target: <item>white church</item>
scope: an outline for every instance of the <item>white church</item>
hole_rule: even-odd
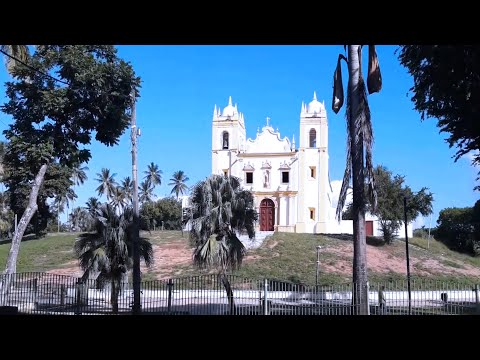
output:
[[[353,221],[343,220],[339,223],[335,218],[335,214],[338,192],[334,193],[329,175],[328,120],[324,102],[319,102],[314,92],[313,99],[308,105],[302,102],[300,116],[300,133],[298,145],[287,137],[283,137],[270,124],[270,119],[266,117],[266,125],[257,131],[255,139],[247,139],[244,114],[238,111],[237,104],[233,105],[231,96],[226,107],[222,110],[215,105],[212,124],[212,173],[236,176],[241,179],[243,187],[252,192],[259,215],[257,231],[271,231],[305,233],[353,233]],[[366,221],[367,235],[380,236],[376,218],[367,214]],[[404,238],[404,228],[402,227],[399,236]],[[412,229],[411,223],[407,228],[411,237]]]

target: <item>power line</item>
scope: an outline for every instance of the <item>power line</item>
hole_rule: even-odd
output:
[[[56,78],[34,67],[15,57],[0,49],[0,53],[1,53],[14,60],[17,61],[23,65],[36,72],[53,80],[69,86],[69,89],[73,91],[77,91],[81,89],[80,88],[76,88],[69,83],[65,81]],[[109,96],[128,97],[131,95],[124,95],[108,93]]]
[[[70,84],[69,83],[62,80],[56,78],[48,74],[41,71],[42,70],[37,69],[30,65],[15,57],[0,49],[0,52],[10,58],[33,70],[56,81],[70,86]]]

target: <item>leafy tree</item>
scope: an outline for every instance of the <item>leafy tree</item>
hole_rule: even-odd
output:
[[[129,125],[129,112],[134,100],[132,94],[138,94],[140,79],[136,77],[130,64],[118,58],[115,47],[109,45],[39,45],[27,60],[29,66],[16,66],[14,70],[15,80],[6,83],[6,93],[9,100],[1,109],[15,120],[4,133],[8,141],[12,143],[8,167],[22,172],[22,177],[15,179],[10,173],[11,178],[7,185],[11,191],[12,202],[23,203],[25,209],[18,225],[18,230],[14,236],[7,262],[5,273],[15,273],[19,245],[27,226],[37,210],[44,206],[47,197],[54,197],[62,192],[47,192],[43,197],[40,189],[47,188],[48,174],[53,167],[70,169],[88,161],[92,155],[87,147],[94,133],[97,141],[109,146],[115,145]],[[11,188],[19,185],[23,192]],[[71,172],[66,179],[70,180]],[[70,182],[64,189],[70,187]]]
[[[4,183],[9,194],[9,207],[16,214],[20,215],[25,213],[29,206],[30,197],[33,183],[39,168],[38,164],[44,161],[42,154],[43,148],[41,144],[33,146],[25,143],[17,137],[8,142],[4,159],[5,172],[4,177]],[[22,219],[19,215],[19,223],[18,229],[24,233],[34,233],[38,236],[43,236],[46,232],[46,228],[49,218],[58,214],[57,209],[51,212],[48,199],[52,199],[56,197],[72,197],[69,195],[72,184],[71,177],[71,170],[66,166],[61,164],[56,160],[52,160],[42,176],[41,186],[37,188],[38,192],[35,201],[32,203],[38,207],[38,211],[31,214],[32,221],[25,224],[25,228],[22,228]],[[14,247],[11,247],[12,250],[19,250]]]
[[[20,62],[15,59],[17,59],[21,61],[26,62],[29,56],[29,50],[27,45],[1,45],[0,50],[6,53],[5,57],[5,61],[7,69],[10,75],[15,75],[15,68],[23,66]]]
[[[164,224],[165,229],[170,230],[177,230],[181,229],[181,202],[172,197],[167,198],[163,198],[155,202],[147,202],[143,204],[140,210],[141,229],[148,230],[152,229],[154,224]]]
[[[144,180],[151,186],[155,189],[156,185],[161,185],[161,176],[163,172],[159,169],[158,165],[151,162],[148,166],[148,170],[144,172],[145,174]]]
[[[399,59],[401,64],[406,67],[413,78],[414,84],[410,90],[413,94],[412,99],[415,108],[421,115],[422,121],[426,118],[436,118],[439,131],[450,134],[446,140],[451,148],[456,146],[457,150],[454,158],[455,162],[465,154],[473,152],[473,165],[480,165],[480,128],[479,124],[480,112],[480,45],[402,45],[399,49]],[[476,186],[475,190],[480,190],[480,186]]]
[[[99,196],[105,195],[108,201],[111,197],[117,185],[115,179],[114,179],[116,174],[114,173],[110,173],[110,170],[106,168],[102,168],[101,172],[97,174],[97,178],[95,179],[99,184],[99,185],[96,190]]]
[[[6,143],[2,141],[0,141],[0,182],[3,182],[3,178],[5,170],[4,167],[4,158],[6,151]]]
[[[124,212],[120,215],[116,213],[114,208],[108,204],[102,204],[97,211],[95,222],[96,233],[92,234],[82,234],[75,243],[74,249],[84,273],[81,280],[92,279],[96,279],[101,286],[107,283],[111,283],[111,302],[114,313],[118,313],[118,297],[127,278],[128,272],[132,269],[133,263],[132,255],[134,234],[133,233],[133,219],[134,213],[131,207],[126,208]],[[151,243],[146,238],[139,238],[139,245],[140,256],[148,267],[153,263],[153,251]]]
[[[348,188],[352,177],[353,193],[353,240],[354,244],[353,259],[353,279],[356,289],[353,293],[352,302],[355,311],[362,315],[368,314],[368,286],[366,245],[365,212],[367,201],[366,193],[370,199],[371,204],[376,205],[375,181],[373,171],[373,133],[370,110],[368,104],[367,93],[372,94],[381,90],[382,82],[378,59],[374,45],[369,45],[368,62],[368,76],[366,85],[362,70],[362,45],[345,45],[346,57],[340,54],[338,58],[334,78],[332,108],[335,113],[339,112],[343,105],[344,99],[341,59],[348,63],[348,82],[346,112],[347,128],[347,158],[344,175],[337,205],[337,219],[340,221],[345,203]],[[365,192],[365,181],[366,179],[368,192]]]
[[[190,220],[192,225],[190,235],[195,244],[195,250],[193,256],[194,264],[200,268],[216,268],[219,272],[219,276],[226,290],[231,313],[235,313],[235,307],[232,290],[226,272],[238,268],[241,264],[247,250],[237,236],[237,232],[246,232],[251,240],[255,235],[254,228],[258,215],[255,209],[253,195],[247,190],[241,189],[240,181],[237,177],[218,175],[212,175],[195,185],[190,196],[191,206]]]
[[[171,194],[175,193],[177,200],[179,195],[180,194],[184,195],[183,194],[188,191],[188,186],[185,184],[189,179],[186,175],[182,170],[179,170],[174,173],[172,178],[169,180],[172,181],[168,184],[171,186],[173,185],[173,187],[171,191]]]
[[[374,171],[377,193],[377,205],[375,209],[368,203],[367,210],[378,217],[384,240],[389,245],[393,240],[404,221],[404,197],[407,197],[407,219],[412,221],[420,215],[426,216],[432,213],[432,208],[433,196],[425,187],[416,193],[412,191],[410,187],[405,184],[405,176],[395,175],[384,166],[377,166]]]
[[[446,208],[440,211],[437,223],[438,225],[435,234],[435,238],[445,244],[451,249],[462,252],[478,255],[480,254],[480,238],[478,235],[478,213],[476,214],[479,204],[478,200],[474,207],[454,208]]]

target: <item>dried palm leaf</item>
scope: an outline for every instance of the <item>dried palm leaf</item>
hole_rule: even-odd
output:
[[[367,81],[368,93],[370,94],[381,91],[382,86],[382,79],[380,70],[378,57],[375,49],[375,45],[369,45],[369,55],[368,74]]]
[[[340,54],[337,61],[337,65],[334,74],[333,96],[332,101],[332,108],[335,113],[338,113],[342,107],[344,102],[344,94],[342,78],[341,65],[341,60],[343,56]]]

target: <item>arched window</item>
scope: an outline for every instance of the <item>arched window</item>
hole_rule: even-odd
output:
[[[312,128],[309,133],[309,147],[312,148],[316,148],[316,130]]]
[[[224,130],[222,137],[222,149],[229,149],[229,133],[225,131]]]

